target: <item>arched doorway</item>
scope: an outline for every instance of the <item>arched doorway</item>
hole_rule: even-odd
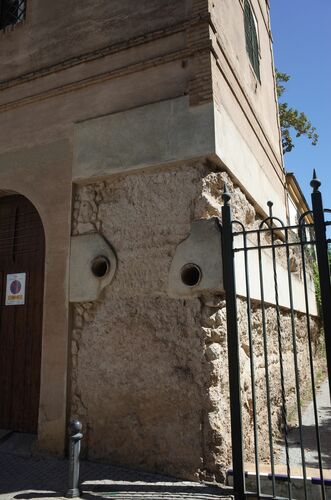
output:
[[[39,214],[32,204],[22,195],[10,195],[0,198],[0,429],[6,429],[16,431],[33,433],[37,432],[39,403],[41,358],[45,244],[43,227]]]

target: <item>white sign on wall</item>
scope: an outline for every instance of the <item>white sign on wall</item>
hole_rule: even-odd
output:
[[[6,291],[6,300],[5,305],[25,305],[25,295],[26,277],[26,273],[18,273],[16,274],[7,274]]]

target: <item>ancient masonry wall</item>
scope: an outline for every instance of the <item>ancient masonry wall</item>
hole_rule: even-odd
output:
[[[73,235],[99,232],[111,243],[118,257],[118,269],[114,280],[95,303],[73,305],[73,327],[71,339],[70,415],[81,419],[86,430],[85,453],[90,459],[105,460],[153,471],[161,471],[186,478],[207,477],[222,480],[231,460],[230,429],[227,365],[226,318],[224,297],[209,297],[184,300],[170,298],[167,293],[169,267],[177,245],[188,236],[192,220],[220,215],[222,186],[227,182],[233,195],[234,217],[254,228],[259,221],[254,209],[239,188],[235,187],[226,173],[207,163],[198,162],[169,168],[114,177],[104,182],[76,187],[73,218]],[[249,370],[249,351],[246,330],[245,305],[243,301],[239,308],[239,322],[242,332],[242,350],[241,363],[243,394],[243,417],[245,429],[252,427],[252,403]],[[276,336],[270,340],[273,354],[269,371],[276,382],[272,397],[275,404],[272,418],[276,430],[279,426],[279,360],[276,355]],[[264,389],[263,346],[261,336],[256,344],[257,388]],[[264,400],[258,389],[259,429],[262,436],[265,432],[267,419]],[[288,372],[293,365],[290,342],[285,341],[284,358]],[[257,306],[252,315],[255,331],[261,331],[260,311]],[[298,336],[300,363],[308,358],[305,344]],[[270,307],[267,312],[268,324],[272,332],[276,320],[274,308]],[[252,460],[252,435],[246,432],[247,460]],[[290,333],[290,316],[283,313],[284,324]],[[262,438],[261,454],[267,457]],[[304,318],[297,316],[298,327]]]

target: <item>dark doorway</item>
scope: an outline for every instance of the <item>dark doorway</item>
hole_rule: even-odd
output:
[[[38,419],[40,383],[42,329],[45,247],[43,226],[37,210],[24,196],[12,195],[0,198],[0,429],[9,429],[15,431],[37,433]]]

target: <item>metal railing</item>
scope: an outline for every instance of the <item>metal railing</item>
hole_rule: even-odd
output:
[[[14,25],[24,20],[26,11],[26,0],[0,0],[0,29],[4,29],[8,26]]]
[[[232,220],[231,207],[231,197],[226,187],[223,195],[222,224],[224,279],[227,313],[228,351],[234,492],[236,500],[242,500],[252,496],[259,499],[293,498],[293,467],[301,471],[303,486],[303,496],[304,500],[312,499],[307,469],[307,431],[303,423],[304,400],[307,395],[302,395],[308,390],[312,405],[312,423],[316,453],[316,467],[319,477],[316,482],[321,500],[326,500],[326,487],[329,483],[324,476],[325,467],[320,432],[315,361],[317,348],[325,345],[325,374],[331,381],[331,298],[330,275],[326,229],[331,223],[325,220],[325,214],[331,210],[324,210],[320,190],[320,184],[314,171],[312,201],[313,210],[303,215],[296,226],[287,226],[273,214],[273,204],[269,202],[269,217],[262,221],[257,228],[247,229],[241,222]],[[250,378],[250,410],[242,409],[241,352],[244,339],[247,344]],[[269,471],[270,486],[266,492],[261,483],[261,466],[264,462]],[[253,457],[254,484],[247,485],[247,457]],[[321,310],[321,324],[317,315],[314,280],[319,282]],[[281,448],[284,457],[281,475],[277,472],[276,456]],[[298,457],[293,458],[293,432],[299,446]],[[249,433],[253,439],[246,439]],[[267,434],[262,434],[262,427]],[[294,418],[296,430],[292,422]]]

